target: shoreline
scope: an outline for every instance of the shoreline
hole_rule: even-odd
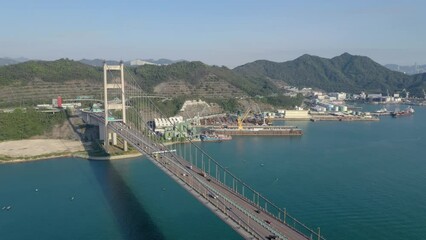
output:
[[[55,158],[65,158],[63,157],[78,158],[88,160],[101,161],[118,160],[131,158],[143,156],[143,154],[139,153],[131,153],[118,155],[106,156],[90,156],[86,153],[77,152],[74,152],[70,153],[65,153],[51,154],[48,156],[41,155],[37,156],[22,158],[11,158],[7,160],[0,160],[0,165],[2,164],[23,163],[37,161],[47,160]],[[5,156],[8,157],[10,156]]]
[[[17,155],[13,156],[5,154],[0,153],[0,165],[3,164],[24,163],[29,162],[47,160],[55,158],[60,158],[67,157],[78,158],[87,160],[100,161],[118,160],[139,157],[145,155],[142,153],[133,151],[121,154],[106,156],[90,156],[84,149],[80,149],[77,151],[70,151],[66,150],[62,151],[46,152],[42,154],[34,155]],[[14,151],[19,152],[19,147],[26,144],[28,141],[32,141],[35,139],[24,139],[22,140],[16,140],[0,142],[0,144],[10,143],[14,143],[16,149],[9,149],[9,151]],[[177,144],[182,144],[189,143],[189,141],[179,142],[181,141],[177,141],[173,142],[162,143],[166,146]],[[68,140],[56,139],[36,139],[34,140],[43,142],[50,141],[59,141],[63,142]],[[69,141],[71,142],[80,143],[83,145],[83,143],[76,141]]]
[[[136,151],[132,151],[121,154],[118,154],[106,156],[96,156],[96,154],[92,155],[88,152],[87,147],[92,143],[83,143],[79,141],[59,139],[24,139],[20,140],[13,140],[0,142],[0,165],[2,164],[21,163],[56,158],[71,157],[92,160],[113,160],[137,157],[144,155]]]

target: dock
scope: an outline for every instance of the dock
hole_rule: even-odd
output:
[[[377,117],[369,116],[371,117],[355,116],[344,116],[326,115],[314,115],[316,116],[312,116],[311,121],[315,122],[318,121],[378,121],[381,120]]]
[[[210,128],[211,131],[217,134],[233,135],[250,136],[300,136],[304,134],[302,130],[292,126],[248,126],[240,129],[236,126],[229,126],[226,128]]]

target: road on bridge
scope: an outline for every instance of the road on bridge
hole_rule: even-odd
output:
[[[238,232],[246,239],[277,239],[300,240],[307,240],[311,239],[302,234],[261,208],[238,192],[222,183],[213,177],[208,175],[195,166],[191,165],[184,159],[175,153],[163,150],[167,149],[159,143],[155,143],[142,133],[129,127],[121,122],[109,122],[109,128],[131,144],[140,152],[147,154],[147,157],[185,188],[207,207],[210,209]],[[101,122],[105,122],[101,114],[91,114]],[[161,152],[160,154],[154,152]]]

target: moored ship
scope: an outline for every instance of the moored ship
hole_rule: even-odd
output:
[[[206,142],[220,142],[228,140],[232,140],[232,136],[228,135],[218,134],[201,134],[200,137],[201,141]]]
[[[397,118],[395,117],[405,116],[409,116],[415,113],[414,109],[411,107],[409,107],[405,110],[401,111],[397,111],[391,112],[391,116]]]

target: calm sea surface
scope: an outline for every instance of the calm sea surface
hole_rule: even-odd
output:
[[[327,239],[372,239],[377,240],[426,239],[426,108],[417,107],[414,116],[395,119],[383,116],[380,122],[290,122],[285,124],[298,126],[304,130],[304,136],[291,138],[269,137],[235,137],[231,142],[200,144],[231,171],[278,205],[284,208],[312,228],[321,227],[321,231]],[[206,239],[242,239],[237,234],[149,161],[142,158],[109,162],[62,158],[25,163],[0,165],[0,235],[0,240],[19,239],[179,239],[185,240]],[[370,109],[377,109],[381,106],[366,106]],[[7,211],[1,208],[10,205],[11,209]]]

